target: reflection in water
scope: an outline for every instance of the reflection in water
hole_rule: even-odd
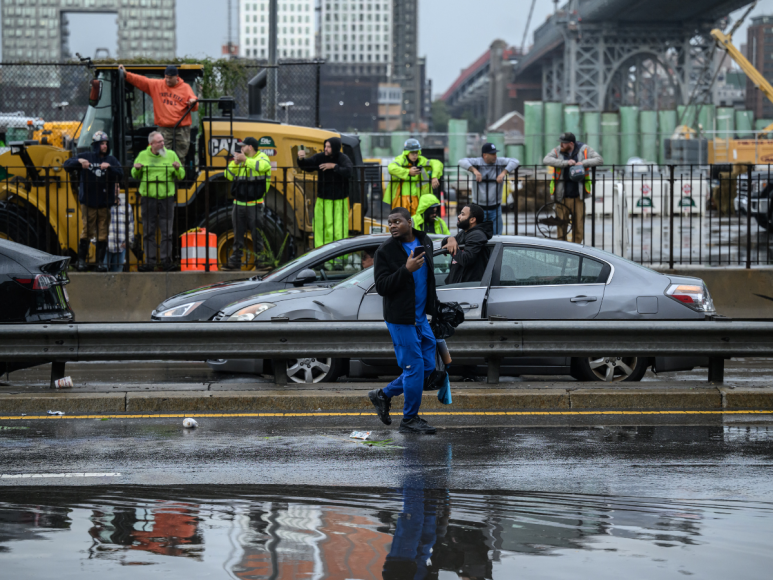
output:
[[[467,493],[425,488],[420,477],[407,477],[402,488],[394,490],[220,487],[216,490],[194,487],[169,490],[157,488],[4,489],[0,506],[0,564],[9,577],[38,577],[72,567],[83,577],[100,576],[135,577],[131,565],[146,565],[168,578],[206,574],[244,579],[293,579],[297,578],[366,579],[511,578],[522,569],[559,577],[570,577],[572,567],[560,562],[595,563],[600,571],[609,572],[635,558],[643,577],[648,567],[661,576],[680,570],[698,574],[715,560],[731,570],[744,566],[749,578],[769,567],[770,559],[765,541],[773,529],[770,506],[757,504],[656,501],[621,497],[525,493]]]

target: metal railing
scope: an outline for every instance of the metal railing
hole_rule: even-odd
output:
[[[593,167],[584,204],[585,216],[573,214],[567,202],[556,201],[551,194],[552,174],[543,166],[521,166],[501,185],[489,183],[502,210],[502,233],[579,241],[578,232],[583,226],[583,244],[603,249],[646,265],[760,266],[773,264],[769,197],[773,191],[771,166],[748,166],[741,173],[730,166],[633,166]],[[122,193],[128,192],[128,205],[121,218],[112,217],[112,226],[133,251],[122,269],[128,271],[148,262],[161,263],[159,240],[147,235],[144,246],[136,240],[144,233],[143,222],[166,220],[171,258],[165,269],[179,269],[182,234],[194,228],[203,228],[218,235],[217,263],[220,268],[229,257],[233,242],[232,225],[233,198],[231,182],[226,179],[224,166],[197,166],[190,162],[179,180],[170,170],[151,181],[131,178],[132,167],[125,167],[117,186]],[[81,227],[81,209],[78,199],[79,175],[56,166],[23,168],[21,158],[13,157],[19,165],[0,167],[0,230],[7,238],[56,254],[76,256]],[[473,174],[454,166],[446,166],[437,183],[430,176],[418,175],[418,181],[410,182],[391,177],[387,166],[375,164],[356,165],[349,183],[349,218],[341,229],[351,235],[386,231],[386,222],[393,205],[383,200],[405,191],[436,194],[442,205],[440,218],[455,234],[457,215],[467,202],[486,204],[476,192],[478,185]],[[271,173],[271,188],[264,201],[263,227],[255,236],[268,241],[267,248],[258,257],[248,245],[242,268],[253,269],[258,261],[273,267],[331,239],[314,240],[315,207],[318,187],[317,176],[294,167],[277,167]],[[166,219],[155,206],[156,215],[143,216],[141,197],[135,193],[144,180],[146,187],[175,189],[176,204]],[[131,219],[136,222],[134,246],[129,237]],[[321,214],[323,221],[338,219],[328,209]],[[123,218],[123,229],[115,220]]]
[[[78,361],[193,360],[248,358],[274,360],[276,384],[287,384],[286,361],[292,358],[315,357],[350,358],[354,357],[383,358],[394,356],[392,341],[383,322],[292,322],[278,321],[267,323],[212,322],[208,323],[42,324],[8,324],[0,326],[0,361],[45,363],[52,362],[52,382],[64,376],[65,363]],[[530,356],[576,357],[581,356],[710,356],[709,380],[722,382],[724,359],[734,357],[765,357],[773,355],[773,321],[732,321],[728,319],[699,321],[472,321],[463,323],[447,343],[455,358],[485,358],[488,365],[488,383],[498,383],[502,358]]]

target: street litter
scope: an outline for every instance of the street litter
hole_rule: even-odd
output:
[[[23,426],[0,426],[0,430],[25,430],[29,429],[29,427]]]
[[[61,411],[55,411],[49,410],[47,414],[50,415],[64,415],[65,413]]]
[[[354,439],[365,440],[371,435],[371,431],[354,431],[350,434],[350,438]]]
[[[194,419],[190,418],[185,418],[183,422],[183,426],[186,428],[195,428],[199,425],[198,424]]]
[[[62,388],[72,388],[74,385],[71,377],[68,376],[63,378],[55,380],[55,386],[57,389]]]

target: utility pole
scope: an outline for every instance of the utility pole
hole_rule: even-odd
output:
[[[268,73],[268,103],[266,115],[269,119],[277,119],[278,83],[277,54],[278,18],[278,0],[269,0],[269,50],[268,63],[270,67]]]
[[[233,44],[232,25],[233,21],[232,0],[228,0],[227,5],[227,12],[228,16],[227,21],[227,54],[228,52],[227,58],[229,59],[233,58]]]

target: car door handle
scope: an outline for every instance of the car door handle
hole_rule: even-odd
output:
[[[575,297],[570,299],[570,302],[576,303],[579,302],[592,302],[597,301],[597,297],[590,296],[577,296]]]
[[[471,304],[467,302],[466,302],[459,303],[463,310],[477,309],[480,306],[477,304]]]

